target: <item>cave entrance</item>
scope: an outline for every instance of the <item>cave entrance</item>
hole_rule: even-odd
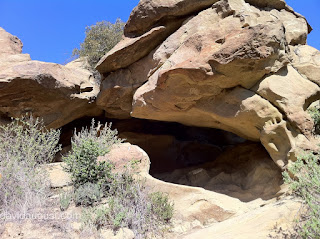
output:
[[[261,198],[265,200],[275,197],[280,190],[280,186],[283,184],[281,171],[271,159],[268,153],[260,143],[248,141],[232,133],[221,130],[209,128],[191,127],[176,123],[154,121],[135,119],[119,120],[100,118],[95,118],[102,123],[112,122],[113,128],[117,129],[120,137],[126,139],[127,142],[137,145],[145,151],[149,156],[151,162],[150,173],[153,177],[167,182],[191,186],[201,187],[205,189],[224,194],[234,197],[246,202]],[[65,147],[69,144],[74,128],[80,129],[85,126],[89,126],[91,122],[90,118],[82,118],[67,125],[62,128],[62,133],[61,142]]]

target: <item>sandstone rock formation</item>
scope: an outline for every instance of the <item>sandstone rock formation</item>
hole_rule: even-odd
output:
[[[265,238],[283,238],[290,237],[295,220],[297,220],[298,210],[301,205],[299,202],[286,198],[278,202],[275,202],[256,209],[225,221],[211,226],[201,230],[194,230],[193,233],[189,233],[178,238],[182,239],[193,239],[216,238],[232,239]],[[281,225],[280,230],[276,225]]]
[[[62,141],[68,141],[73,133],[68,124],[78,118],[81,128],[86,120],[85,116],[99,116],[124,120],[116,125],[122,137],[147,149],[156,170],[150,176],[150,160],[147,154],[137,146],[127,143],[113,147],[110,153],[97,159],[112,161],[120,172],[133,161],[137,164],[136,170],[144,179],[149,191],[164,191],[175,204],[173,234],[169,238],[205,238],[212,235],[218,238],[266,238],[277,222],[292,221],[298,210],[300,202],[271,199],[281,195],[283,189],[281,172],[290,162],[296,160],[296,151],[315,147],[311,141],[312,119],[305,111],[310,104],[320,98],[320,51],[306,45],[307,36],[311,29],[304,17],[295,12],[282,0],[142,0],[133,11],[125,28],[123,40],[102,58],[95,68],[102,74],[101,86],[97,84],[91,72],[86,71],[82,58],[64,66],[31,60],[29,54],[22,54],[22,44],[20,40],[0,28],[0,123],[11,117],[18,117],[28,112],[43,118],[47,126],[57,128],[65,125],[66,131]],[[135,128],[141,127],[131,118],[136,118],[166,122],[175,122],[188,126],[200,127],[221,141],[221,145],[212,143],[198,127],[197,131],[206,139],[198,140],[177,139],[178,126],[173,126],[174,134],[165,133],[155,134],[149,128],[147,132],[127,130],[127,118]],[[47,165],[52,188],[66,188],[71,184],[69,175],[62,170],[61,163]],[[32,225],[26,224],[18,231],[16,225],[0,228],[0,237],[14,238],[24,233],[29,237]],[[208,128],[220,129],[231,133],[212,133]],[[46,228],[34,228],[41,236]],[[79,230],[72,227],[72,239]],[[180,234],[192,229],[193,233],[189,235]],[[110,231],[104,231],[105,237],[111,237]],[[270,155],[276,165],[269,159]],[[63,231],[58,235],[65,236]]]
[[[309,140],[313,123],[305,111],[308,105],[319,98],[319,51],[305,45],[307,36],[311,29],[305,18],[291,9],[283,0],[205,0],[196,2],[187,0],[168,0],[164,1],[142,0],[132,12],[125,28],[124,40],[120,43],[98,63],[97,68],[103,76],[103,80],[96,104],[106,112],[106,116],[117,118],[128,118],[132,117],[164,121],[178,122],[186,125],[215,128],[226,130],[253,141],[260,141],[267,150],[274,161],[280,168],[285,168],[289,159],[294,160],[296,149],[312,147]]]
[[[88,115],[93,116],[101,114],[101,110],[98,109],[93,102],[99,91],[99,86],[96,82],[91,72],[74,63],[63,66],[58,64],[35,61],[31,61],[29,54],[22,54],[22,44],[20,40],[0,28],[0,118],[3,120],[10,117],[18,117],[26,113],[31,113],[36,117],[41,116],[48,127],[58,128],[70,122],[75,119]]]

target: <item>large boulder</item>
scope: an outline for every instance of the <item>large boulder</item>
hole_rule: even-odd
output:
[[[155,26],[174,21],[179,18],[192,15],[210,7],[210,6],[219,1],[220,0],[198,0],[196,4],[193,0],[141,0],[138,5],[138,6],[134,8],[125,27],[125,35],[140,35],[146,32]],[[291,13],[292,9],[287,6],[284,0],[244,0],[247,2],[257,7],[262,8],[273,8],[279,10],[284,9]]]
[[[301,62],[308,57],[314,61],[312,67],[317,68],[317,53],[300,46],[306,43],[307,35],[310,31],[310,27],[304,17],[296,13],[282,0],[237,0],[203,1],[173,0],[162,1],[146,0],[139,3],[132,13],[125,29],[125,35],[137,44],[147,34],[180,19],[185,19],[181,25],[161,43],[152,50],[148,47],[148,55],[140,59],[134,56],[131,64],[127,61],[122,65],[108,69],[101,66],[110,64],[115,54],[131,55],[131,50],[126,50],[125,39],[102,59],[97,68],[104,76],[97,102],[98,106],[105,110],[107,116],[117,118],[128,118],[132,117],[155,120],[177,122],[187,125],[216,128],[232,132],[244,138],[262,143],[278,166],[285,168],[289,158],[294,159],[296,150],[309,144],[312,121],[305,111],[308,105],[319,98],[319,89],[316,76],[302,77],[299,70],[303,68],[306,75],[317,74],[308,72],[308,66]]]
[[[313,128],[313,123],[309,114],[305,111],[308,107],[315,99],[319,98],[320,90],[319,86],[303,77],[291,66],[288,66],[283,68],[276,73],[265,78],[254,87],[253,90],[269,101],[279,109],[286,115],[293,126],[297,127],[299,131],[308,136],[310,135]]]
[[[138,6],[134,8],[124,29],[126,35],[134,34],[139,35],[144,33],[152,28],[153,26],[162,24],[169,21],[174,22],[175,18],[184,17],[198,12],[209,7],[219,0],[198,0],[196,5],[193,0],[143,0],[139,2]]]
[[[306,78],[318,85],[320,85],[320,51],[310,46],[306,45],[300,45],[296,46],[292,46],[290,47],[290,51],[292,59],[291,59],[293,67],[301,74]]]
[[[0,46],[1,44],[0,52],[0,56],[7,54],[20,54],[22,51],[23,44],[22,43],[18,37],[14,36],[7,32],[2,28],[0,28]]]
[[[22,44],[20,40],[0,28],[0,118],[5,119],[11,117],[19,117],[26,113],[31,113],[36,117],[42,117],[46,126],[56,128],[58,128],[76,119],[85,116],[94,116],[99,115],[103,112],[92,103],[99,91],[99,87],[92,73],[77,64],[62,65],[31,60],[29,54],[21,54],[22,48]]]

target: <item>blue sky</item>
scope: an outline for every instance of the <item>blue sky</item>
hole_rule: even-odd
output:
[[[32,59],[63,64],[70,58],[73,49],[78,46],[83,41],[85,36],[84,32],[86,27],[94,24],[98,21],[106,20],[113,23],[118,17],[126,22],[132,9],[138,4],[139,0],[39,0],[0,0],[0,26],[10,33],[19,37],[24,44],[23,52],[30,54]],[[318,11],[320,8],[320,0],[287,0],[287,3],[297,11],[306,17],[314,30],[309,36],[308,40],[308,44],[320,50],[320,15]]]

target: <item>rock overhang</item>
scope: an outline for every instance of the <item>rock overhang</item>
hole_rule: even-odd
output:
[[[173,31],[158,46],[147,49],[149,53],[142,57],[131,54],[133,61],[108,71],[101,71],[104,76],[97,102],[98,106],[105,110],[106,114],[114,117],[128,118],[132,117],[164,121],[171,121],[194,126],[212,127],[230,131],[250,140],[261,141],[279,167],[285,168],[296,149],[306,145],[311,145],[310,139],[312,123],[302,103],[319,99],[319,85],[312,83],[314,79],[299,75],[297,59],[293,61],[292,50],[305,44],[310,27],[304,17],[296,13],[282,0],[267,1],[263,0],[236,0],[202,1],[197,5],[187,0],[156,1],[147,0],[140,2],[131,14],[125,29],[125,37],[137,40],[161,26],[168,27],[171,23],[165,19],[185,19],[181,24],[173,27]],[[288,85],[285,89],[278,83],[279,89],[274,90],[269,80],[275,75],[280,75],[286,70],[290,72],[290,76],[284,77]],[[115,55],[117,51],[126,52],[125,47],[131,48],[124,40],[110,52]],[[102,65],[107,65],[114,60],[108,54],[98,63],[97,70],[102,69]],[[299,84],[307,90],[299,91]],[[259,85],[267,88],[259,91]],[[279,94],[278,98],[272,98],[274,94]],[[273,84],[277,84],[277,80],[272,80]],[[121,49],[121,43],[126,46]],[[298,92],[300,97],[294,97]],[[317,63],[315,68],[320,68]]]

